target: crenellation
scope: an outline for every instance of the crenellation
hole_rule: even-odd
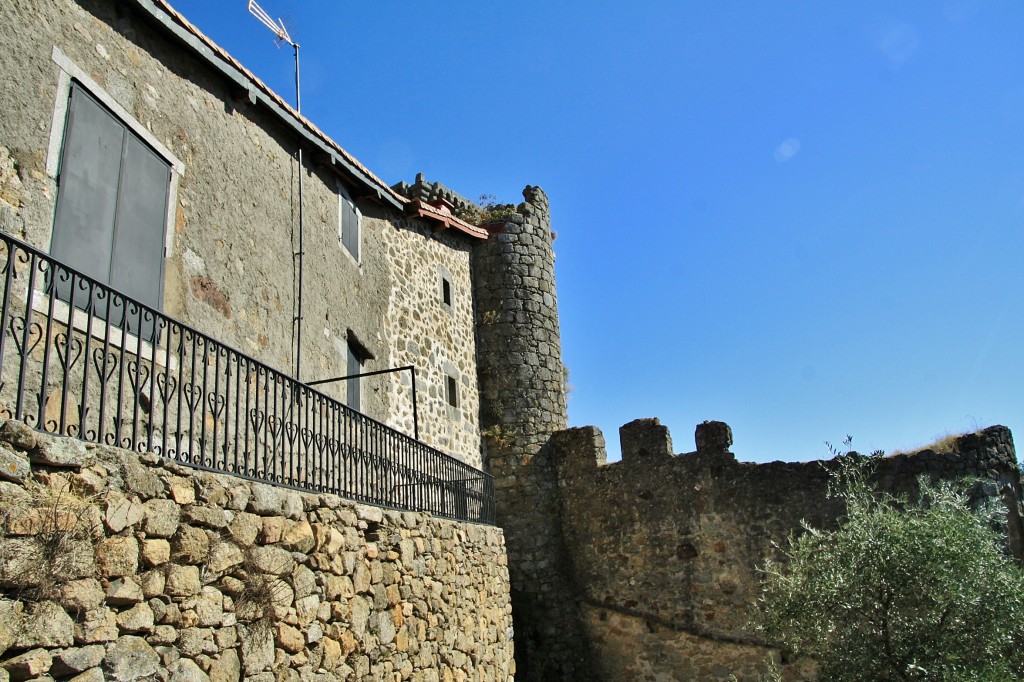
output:
[[[733,441],[732,432],[728,424],[718,421],[706,421],[696,426],[695,432],[695,442],[698,454],[721,454],[728,453]]]
[[[606,465],[607,461],[606,444],[601,430],[593,426],[572,428],[557,432],[551,436],[560,486],[565,480],[578,476],[594,476],[598,468]]]
[[[567,429],[551,436],[558,477],[558,515],[551,520],[561,528],[574,600],[579,603],[599,680],[637,679],[649,673],[667,680],[711,680],[734,674],[740,680],[757,680],[769,659],[779,657],[748,625],[761,588],[759,568],[766,558],[781,559],[778,547],[805,522],[820,528],[833,528],[843,514],[839,501],[828,495],[829,477],[839,461],[758,464],[738,462],[729,451],[731,428],[722,422],[705,422],[696,428],[697,452],[676,456],[661,456],[668,431],[656,419],[637,420],[623,427],[623,462],[599,467],[593,465],[594,444],[601,436],[594,427]],[[937,480],[977,476],[988,481],[974,486],[976,500],[1005,503],[1010,530],[1010,548],[1018,557],[1024,544],[1019,512],[1019,478],[1010,431],[998,426],[954,439],[950,452],[923,451],[882,458],[875,462],[874,481],[886,492],[914,494],[920,474]],[[787,679],[814,679],[804,663],[787,663]],[[660,446],[658,456],[639,454],[651,439]],[[657,623],[657,636],[650,636],[644,624]]]
[[[637,419],[619,428],[622,462],[632,462],[657,457],[665,457],[673,455],[671,436],[667,427],[662,425],[656,417],[648,419]]]

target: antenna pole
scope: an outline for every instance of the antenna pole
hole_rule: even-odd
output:
[[[298,219],[299,223],[298,276],[296,335],[295,380],[301,382],[301,370],[303,303],[302,298],[303,294],[304,236],[303,181],[303,149],[300,141],[298,151]],[[292,42],[294,53],[295,69],[296,111],[301,115],[301,97],[299,59],[299,44]]]
[[[298,252],[293,254],[293,264],[296,256],[298,260],[297,307],[296,314],[293,320],[295,335],[294,378],[301,383],[301,361],[303,306],[302,296],[303,292],[304,238],[303,185],[303,153],[301,139],[298,144],[297,160],[298,164],[298,234],[299,239]],[[248,11],[275,34],[278,40],[286,42],[293,47],[295,70],[296,111],[301,118],[301,99],[299,57],[299,44],[292,40],[283,22],[280,18],[275,22],[268,13],[253,0],[248,1]]]
[[[300,79],[299,44],[292,42],[291,44],[294,50],[295,76],[296,104],[296,111],[301,114],[301,96]]]

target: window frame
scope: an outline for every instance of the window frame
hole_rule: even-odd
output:
[[[455,409],[459,408],[458,379],[454,376],[450,374],[446,374],[445,398],[447,406]]]
[[[339,245],[343,251],[349,255],[357,264],[361,264],[362,241],[362,216],[358,207],[347,190],[342,184],[338,183],[337,191],[338,197],[338,233]],[[351,213],[354,217],[354,227],[355,233],[354,238],[347,238],[345,227],[346,204],[351,207]],[[351,245],[354,241],[355,253],[353,253]]]
[[[103,105],[133,133],[149,146],[170,165],[171,171],[168,190],[163,243],[163,258],[168,258],[173,252],[174,220],[178,203],[177,199],[180,183],[185,173],[185,164],[140,123],[93,79],[58,48],[53,46],[50,59],[59,67],[57,87],[46,159],[45,173],[55,183],[60,169],[61,154],[64,146],[65,126],[69,109],[71,89],[74,81]],[[44,248],[49,251],[52,245],[54,221],[50,220],[51,229]],[[56,212],[56,200],[52,210]]]
[[[163,309],[166,259],[172,254],[175,216],[178,204],[178,191],[186,165],[88,74],[57,47],[53,46],[50,59],[58,66],[57,80],[50,134],[46,156],[45,173],[53,184],[54,192],[49,229],[40,247],[53,255],[54,237],[57,231],[57,210],[59,198],[58,177],[61,172],[71,107],[72,89],[78,88],[109,114],[119,124],[169,167],[160,251],[157,256],[160,264],[160,278],[156,302],[148,303],[140,300],[138,291],[125,291],[121,293],[159,311]],[[137,338],[140,343],[158,343],[156,338],[146,338],[145,331],[109,323],[101,317],[96,317],[96,324],[105,325],[109,329],[119,329],[130,338]],[[49,284],[44,284],[45,290],[38,292],[45,296],[50,296]],[[110,279],[101,282],[111,287]]]

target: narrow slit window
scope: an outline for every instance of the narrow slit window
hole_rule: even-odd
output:
[[[458,407],[458,391],[456,378],[452,376],[447,376],[446,391],[446,398],[449,405],[453,407]]]
[[[442,299],[445,305],[450,306],[452,305],[452,300],[451,283],[448,279],[443,277],[442,280]]]

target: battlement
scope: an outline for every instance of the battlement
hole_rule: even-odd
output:
[[[737,461],[732,451],[732,430],[725,422],[707,421],[696,426],[694,452],[673,455],[670,430],[654,418],[635,420],[621,427],[622,461],[607,463],[604,439],[597,427],[576,427],[552,435],[551,450],[558,502],[553,524],[560,526],[575,595],[592,642],[601,642],[590,650],[600,679],[640,679],[637,650],[649,660],[663,662],[666,679],[716,680],[725,669],[744,679],[757,679],[770,650],[747,625],[760,591],[760,567],[767,558],[781,559],[777,549],[791,533],[800,533],[805,522],[816,528],[833,528],[846,513],[841,501],[828,494],[832,472],[849,453],[823,461],[754,463]],[[935,480],[978,479],[970,491],[974,500],[1006,504],[1011,552],[1020,557],[1023,532],[1017,510],[1021,493],[1012,436],[1006,427],[996,426],[952,439],[941,452],[931,448],[875,459],[873,479],[881,491],[914,496],[920,476]]]

